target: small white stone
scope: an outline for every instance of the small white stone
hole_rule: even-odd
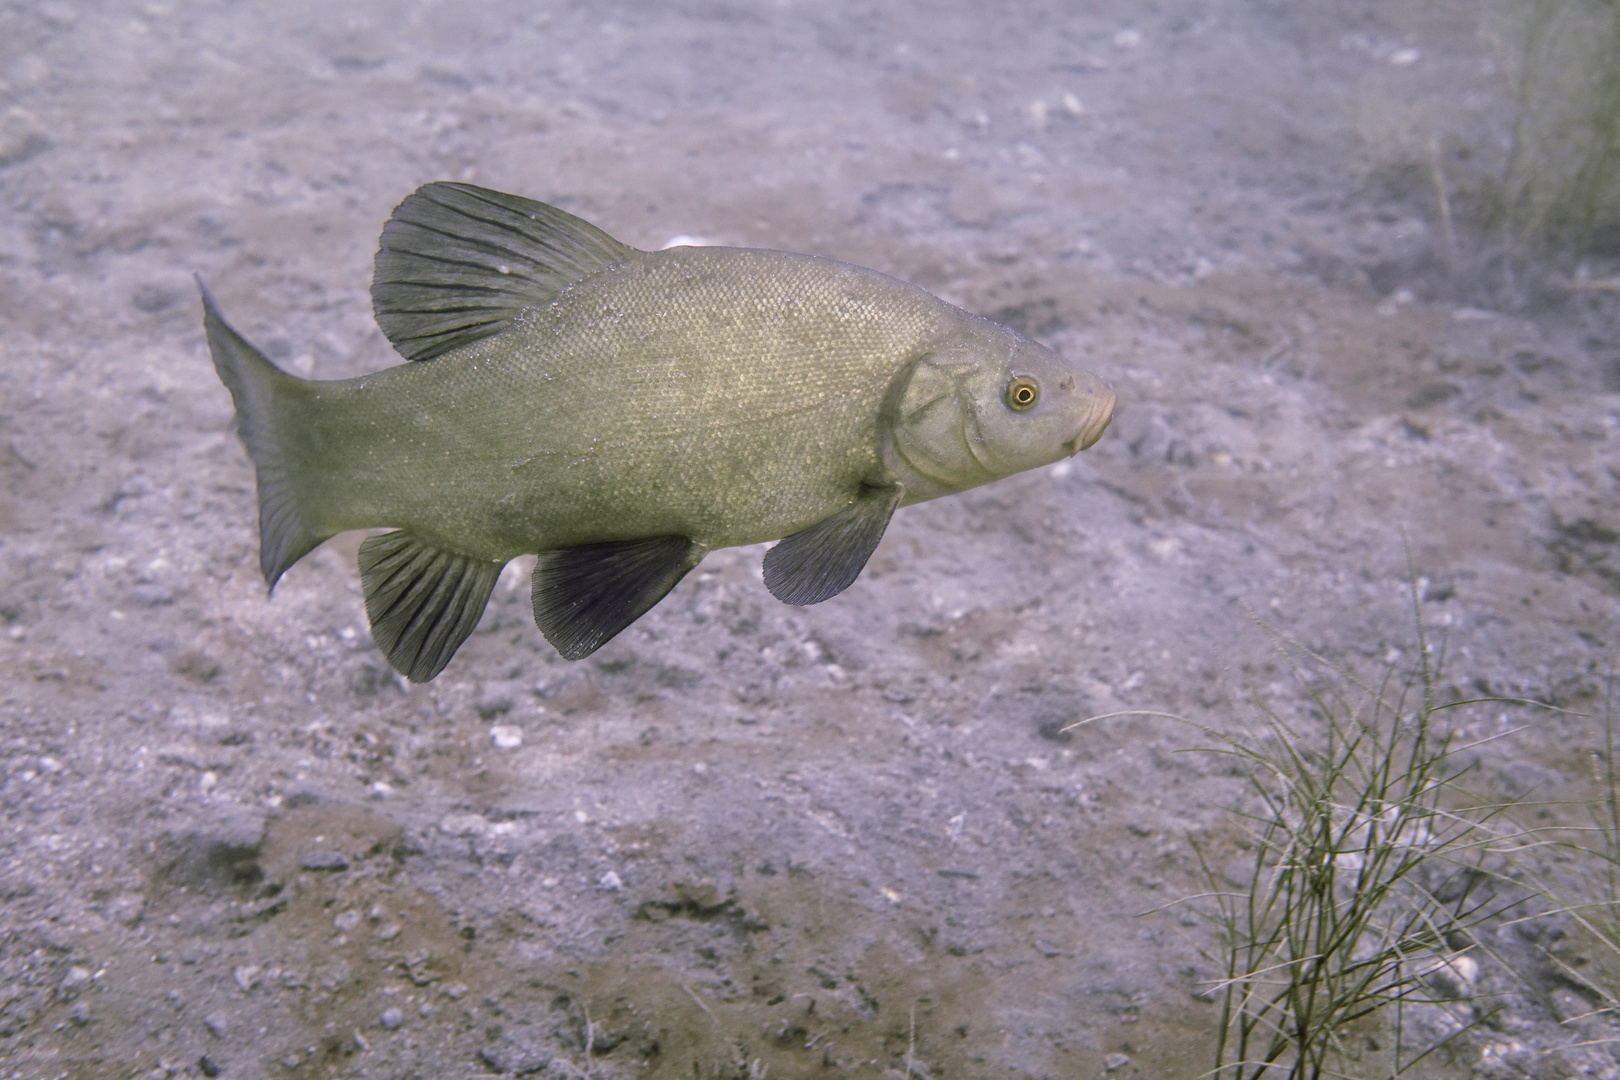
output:
[[[524,736],[522,728],[509,724],[498,724],[491,727],[490,731],[491,741],[496,748],[503,749],[511,749],[519,747],[523,744]]]
[[[1110,1073],[1115,1072],[1130,1064],[1132,1059],[1128,1055],[1121,1053],[1114,1053],[1106,1056],[1104,1060],[1105,1070]]]
[[[1077,117],[1084,113],[1084,107],[1081,101],[1072,93],[1063,93],[1061,102],[1064,109],[1070,116]]]
[[[206,794],[212,790],[218,784],[218,776],[212,770],[204,773],[199,782],[199,786],[202,793]]]
[[[609,870],[599,878],[597,883],[600,888],[607,891],[620,891],[623,887],[623,882],[616,872]]]
[[[693,773],[700,776],[705,775],[708,770],[708,765],[704,762],[698,762],[693,764],[692,769]]]
[[[380,1019],[381,1026],[390,1030],[397,1029],[402,1025],[404,1018],[402,1011],[396,1007],[390,1007],[382,1012]]]
[[[361,913],[356,909],[349,909],[339,914],[333,921],[334,927],[340,931],[347,932],[354,930],[359,924],[361,920]]]
[[[1402,67],[1412,66],[1422,58],[1422,51],[1412,46],[1394,51],[1388,58],[1388,62],[1391,66]]]
[[[246,992],[251,990],[259,983],[262,973],[262,968],[257,965],[241,965],[233,969],[233,979],[242,991]]]
[[[1142,43],[1143,37],[1140,31],[1133,28],[1119,30],[1113,37],[1113,43],[1115,47],[1124,50],[1134,49]]]

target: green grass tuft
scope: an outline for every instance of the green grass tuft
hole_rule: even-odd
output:
[[[1457,1009],[1454,999],[1470,994],[1483,948],[1474,930],[1510,914],[1533,894],[1505,885],[1495,869],[1523,842],[1523,833],[1496,825],[1506,806],[1482,804],[1462,787],[1462,751],[1438,719],[1447,710],[1481,702],[1437,700],[1442,660],[1427,640],[1414,587],[1419,663],[1406,678],[1388,667],[1377,685],[1367,684],[1256,618],[1306,690],[1317,721],[1307,730],[1286,720],[1255,692],[1259,729],[1235,736],[1179,717],[1217,743],[1205,751],[1233,758],[1246,779],[1250,809],[1242,812],[1253,856],[1225,881],[1199,849],[1211,892],[1181,901],[1214,927],[1217,944],[1205,952],[1222,974],[1205,995],[1221,1006],[1209,1077],[1224,1080],[1414,1075],[1433,1054],[1492,1014],[1476,1002]],[[1431,1006],[1420,1025],[1412,1022],[1415,1006]]]

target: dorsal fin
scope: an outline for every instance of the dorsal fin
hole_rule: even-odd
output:
[[[525,308],[548,303],[562,288],[613,262],[635,254],[635,250],[580,219],[546,204],[461,183],[433,182],[420,187],[397,207],[383,230],[374,265],[372,300],[378,324],[395,348],[409,360],[428,360],[459,346],[497,333],[513,315]]]

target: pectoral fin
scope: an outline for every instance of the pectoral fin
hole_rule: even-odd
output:
[[[359,559],[365,601],[373,639],[395,669],[414,682],[424,682],[436,677],[476,626],[502,569],[502,563],[482,560],[433,547],[403,530],[370,537],[360,546]]]
[[[584,659],[653,607],[702,559],[709,549],[683,536],[662,536],[628,541],[606,542],[540,553],[534,572],[532,596],[535,620],[541,632],[566,660]]]
[[[878,544],[904,493],[904,486],[865,487],[853,505],[812,526],[784,539],[765,554],[763,567],[765,583],[774,596],[786,603],[797,605],[816,604],[840,593],[855,581]]]

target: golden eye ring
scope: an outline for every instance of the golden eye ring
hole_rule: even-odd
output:
[[[1010,409],[1016,412],[1025,412],[1032,408],[1039,400],[1039,387],[1035,380],[1027,376],[1014,378],[1008,385],[1005,395],[1005,402]]]

